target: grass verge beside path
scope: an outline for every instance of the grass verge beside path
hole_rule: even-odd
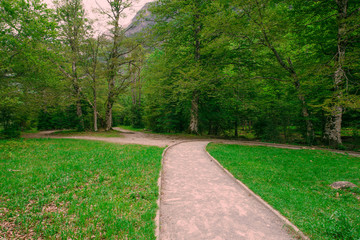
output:
[[[336,181],[349,181],[360,186],[360,158],[353,157],[319,150],[295,150],[266,147],[213,144],[209,144],[206,150],[237,178],[248,186],[252,190],[280,212],[312,239],[360,239],[360,188],[354,188],[343,190],[334,190],[329,185]]]
[[[154,233],[155,227],[154,219],[156,215],[158,192],[157,182],[161,164],[162,148],[133,145],[119,145],[93,141],[62,139],[33,139],[24,141],[0,141],[0,238],[23,238],[90,239],[155,239]]]

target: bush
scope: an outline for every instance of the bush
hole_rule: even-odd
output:
[[[2,135],[5,139],[18,138],[20,137],[20,131],[18,127],[19,126],[13,125],[10,126],[6,128],[2,131]]]
[[[142,118],[142,107],[138,105],[132,105],[130,111],[130,115],[131,123],[132,127],[137,128],[141,128],[143,127]]]
[[[279,124],[278,126],[277,122],[272,119],[265,117],[267,118],[258,119],[255,123],[253,127],[255,132],[256,136],[264,140],[275,141],[279,141],[280,139]]]

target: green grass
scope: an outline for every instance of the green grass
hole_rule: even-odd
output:
[[[162,148],[133,145],[121,145],[92,141],[61,139],[36,139],[38,140],[0,141],[0,238],[10,239],[23,237],[27,239],[49,238],[56,239],[155,239],[154,232],[155,226],[154,219],[156,214],[158,193],[157,182],[161,164]]]
[[[92,131],[79,132],[74,130],[60,130],[62,131],[57,131],[51,134],[51,135],[60,136],[83,136],[102,137],[123,137],[119,131],[112,130],[108,131],[100,131],[96,132]]]
[[[144,128],[135,128],[131,126],[120,125],[116,126],[122,129],[133,131],[144,131]]]
[[[360,158],[353,157],[319,150],[293,150],[276,148],[232,145],[210,144],[207,149],[223,166],[271,205],[278,210],[312,239],[360,239],[360,188],[354,188],[343,190],[334,190],[329,185],[336,181],[349,181],[360,186]]]

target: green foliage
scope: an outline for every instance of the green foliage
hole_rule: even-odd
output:
[[[196,1],[164,1],[157,2],[151,10],[157,20],[157,24],[150,29],[155,35],[154,39],[161,42],[149,56],[143,71],[145,81],[145,106],[144,117],[147,127],[159,131],[185,131],[189,122],[191,102],[195,90],[199,96],[199,126],[201,132],[218,135],[236,134],[242,122],[252,122],[258,138],[274,141],[298,141],[303,143],[314,144],[314,139],[309,135],[313,130],[318,134],[315,138],[320,139],[326,122],[334,104],[333,77],[335,69],[333,60],[337,50],[337,37],[338,28],[336,3],[323,1],[271,1],[267,0],[255,1]],[[357,106],[358,93],[356,92],[358,79],[355,56],[359,54],[356,48],[360,36],[357,21],[359,3],[348,1],[349,18],[347,24],[353,27],[349,36],[346,65],[348,84],[340,103],[358,113]],[[354,119],[345,118],[343,124],[356,124]],[[199,53],[200,61],[196,62],[194,53]]]
[[[2,131],[0,133],[0,137],[2,134],[2,137],[6,139],[15,138],[19,138],[20,136],[20,130],[16,124],[13,124],[9,126]]]
[[[135,128],[141,128],[143,127],[142,116],[142,106],[140,105],[131,105],[130,120],[131,118],[131,126]]]
[[[257,194],[285,216],[311,239],[356,239],[360,238],[359,220],[360,208],[359,203],[360,193],[358,188],[353,188],[346,190],[333,190],[329,185],[337,181],[349,181],[359,186],[359,175],[360,163],[358,158],[324,151],[312,150],[295,150],[274,148],[232,145],[210,144],[207,149],[222,165]]]
[[[75,106],[70,106],[69,108],[64,110],[60,108],[51,109],[47,109],[46,113],[43,109],[39,112],[37,129],[41,130],[62,129],[70,129],[77,128],[78,124],[78,120],[76,115]]]
[[[0,237],[7,238],[91,238],[124,239],[155,239],[154,231],[155,227],[154,219],[156,214],[158,194],[157,182],[161,163],[162,148],[131,145],[124,146],[113,144],[92,141],[39,139],[23,141],[0,141],[0,222],[7,223],[0,226]]]
[[[53,42],[56,37],[56,23],[53,19],[53,11],[49,9],[39,1],[11,0],[6,0],[0,2],[0,47],[2,50],[0,54],[0,107],[1,121],[7,136],[18,136],[18,131],[28,128],[34,127],[38,108],[46,104],[53,104],[60,94],[58,90],[62,90],[61,86],[48,59],[49,53],[48,49],[49,44]]]
[[[126,30],[120,25],[122,14],[117,14],[131,5],[132,1],[110,1],[110,38],[102,34],[96,38],[91,29],[92,22],[86,18],[82,0],[56,1],[57,10],[53,11],[39,1],[15,0],[5,0],[0,3],[0,76],[0,123],[22,130],[38,126],[42,129],[64,128],[95,129],[114,123],[148,128],[157,132],[185,132],[190,130],[197,133],[238,138],[241,129],[246,129],[260,139],[270,141],[293,142],[312,144],[327,136],[326,125],[332,121],[335,107],[340,106],[343,114],[341,122],[345,128],[359,129],[359,70],[360,42],[359,1],[348,0],[346,18],[341,18],[336,1],[284,0],[252,0],[210,1],[161,0],[152,3],[149,28],[142,38],[126,37]],[[348,134],[342,138],[345,149],[358,149],[358,136]],[[334,84],[334,75],[340,67],[345,75],[340,84]],[[339,43],[346,48],[344,59],[339,62]],[[195,118],[198,122],[196,131],[188,128]],[[346,28],[345,34],[338,34],[341,26]]]

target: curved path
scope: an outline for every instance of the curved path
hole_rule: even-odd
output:
[[[36,133],[28,133],[23,135],[23,137],[28,138],[67,138],[74,139],[95,140],[123,144],[135,144],[156,146],[163,147],[169,146],[180,142],[185,140],[189,140],[189,138],[185,138],[180,136],[157,134],[138,132],[127,130],[122,129],[115,126],[113,129],[120,132],[123,137],[108,137],[82,136],[62,136],[50,135],[55,132],[55,130],[49,131],[43,131]],[[269,143],[254,141],[233,140],[215,139],[194,139],[193,137],[192,141],[204,141],[228,144],[248,145],[255,146],[266,146],[279,148],[294,149],[302,149],[321,150],[350,155],[360,157],[360,153],[358,152],[344,151],[332,149],[327,149],[318,147],[300,146],[285,144]]]
[[[169,146],[181,141],[181,139],[179,138],[164,135],[139,132],[132,131],[114,127],[114,130],[119,131],[122,136],[120,137],[108,137],[90,136],[82,135],[66,136],[52,135],[56,130],[47,131],[43,131],[36,133],[30,133],[22,135],[25,138],[49,138],[76,139],[91,140],[122,144],[136,144],[154,146],[164,147]]]
[[[158,218],[160,229],[157,234],[159,239],[164,240],[199,239],[277,239],[292,239],[283,226],[286,221],[280,217],[273,211],[254,196],[243,186],[216,164],[204,149],[210,141],[229,144],[256,145],[295,149],[312,149],[307,147],[278,144],[271,144],[255,142],[216,140],[204,140],[196,139],[191,142],[180,142],[184,140],[178,137],[129,131],[117,128],[124,136],[119,138],[81,136],[59,137],[50,136],[51,131],[34,134],[29,134],[24,137],[42,137],[96,140],[122,144],[136,144],[151,145],[163,147],[171,145],[163,156],[163,167],[161,175],[160,200],[160,211]],[[353,154],[355,156],[359,156],[358,152]]]
[[[169,148],[164,157],[164,162],[162,175],[160,209],[160,239],[188,240],[195,239],[272,239],[276,240],[287,239],[293,239],[283,228],[283,222],[271,211],[259,202],[212,161],[210,157],[206,154],[205,148],[208,142],[204,141],[197,141],[195,142],[187,142],[178,144]]]

